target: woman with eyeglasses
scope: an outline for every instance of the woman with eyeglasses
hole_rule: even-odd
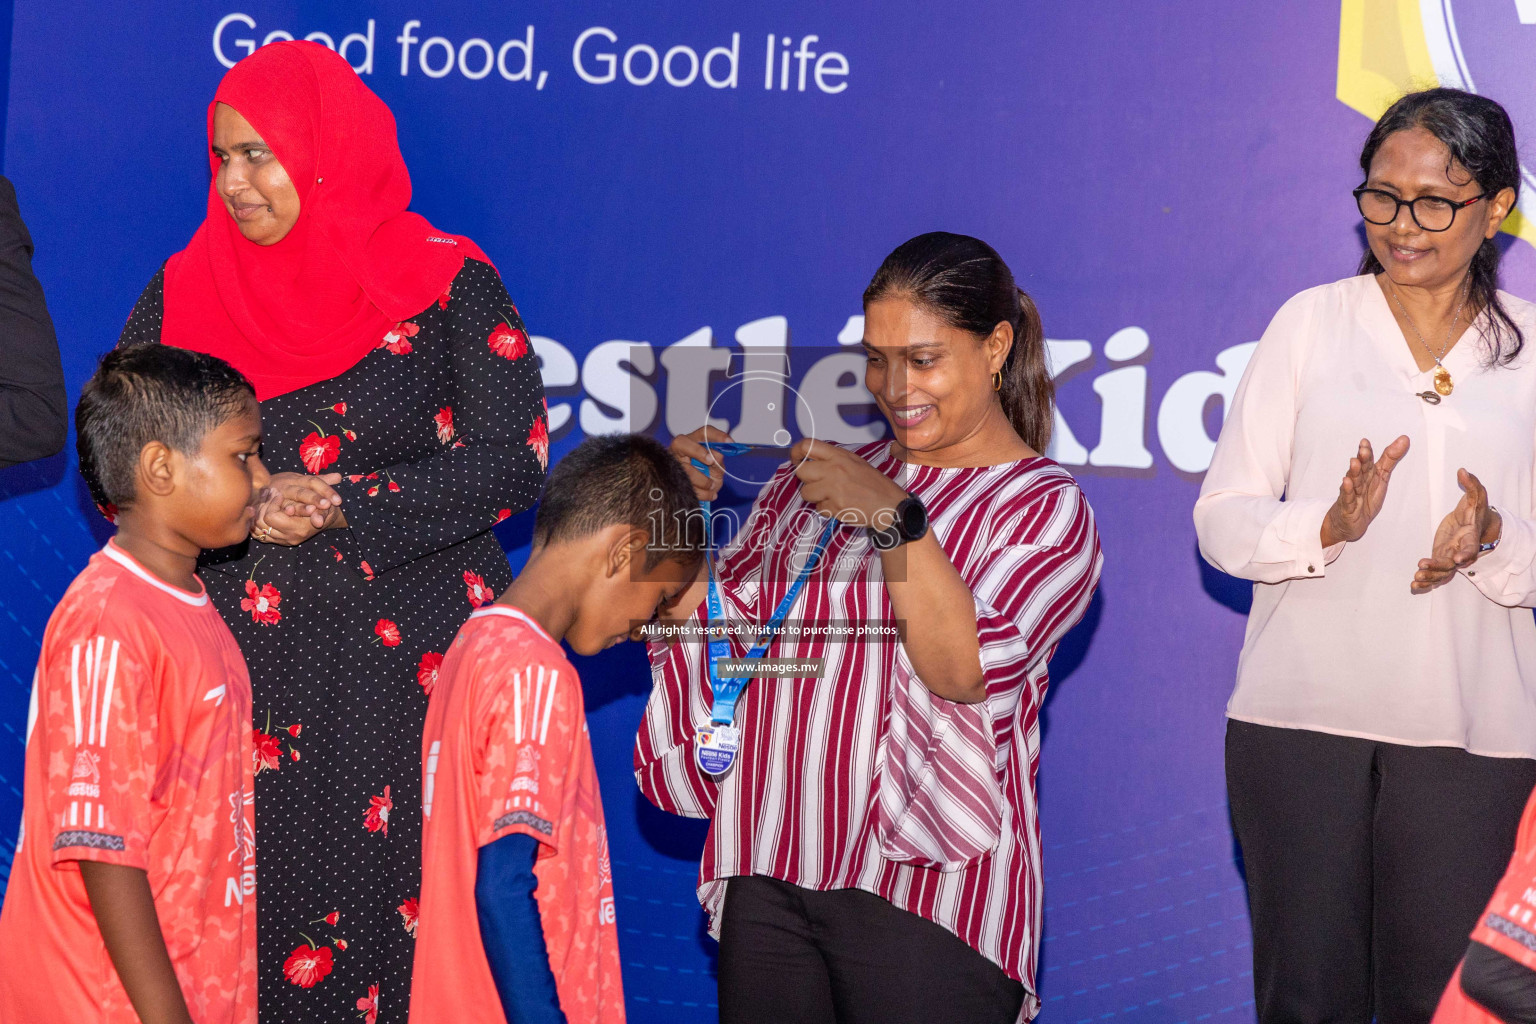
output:
[[[1521,175],[1511,121],[1499,103],[1450,88],[1403,96],[1374,126],[1360,156],[1366,179],[1355,193],[1368,245],[1358,276],[1306,290],[1284,304],[1262,336],[1234,399],[1193,514],[1203,556],[1222,571],[1255,581],[1247,634],[1227,715],[1226,762],[1229,802],[1245,869],[1254,935],[1254,980],[1259,1021],[1428,1021],[1509,858],[1523,805],[1536,783],[1536,513],[1536,366],[1526,341],[1536,329],[1536,306],[1498,290],[1499,249],[1493,240],[1516,201]]]

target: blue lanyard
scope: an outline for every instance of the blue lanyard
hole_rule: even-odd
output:
[[[724,623],[723,607],[714,571],[711,502],[705,501],[701,503],[711,535],[710,554],[708,558],[708,578],[706,631],[708,635],[708,665],[713,695],[712,722],[713,726],[729,726],[734,720],[736,704],[750,677],[722,678],[718,672],[718,660],[731,657],[732,651],[730,643],[723,633],[717,636],[712,625],[716,622]],[[757,641],[748,651],[745,660],[755,660],[764,656],[806,581],[817,566],[838,524],[838,520],[829,517],[825,523],[812,553],[771,615]],[[729,442],[706,443],[708,448],[723,455],[733,456],[760,449],[779,449],[783,446]],[[698,459],[690,459],[694,467],[707,474],[710,467]]]

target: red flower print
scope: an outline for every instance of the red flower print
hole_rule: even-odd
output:
[[[446,444],[454,438],[453,414],[451,405],[440,410],[434,417],[437,436],[440,442]]]
[[[495,599],[495,593],[485,585],[483,578],[479,575],[470,571],[465,571],[462,576],[467,587],[467,597],[473,608],[478,608]]]
[[[369,488],[366,494],[371,497],[377,496],[379,492],[379,487],[376,485]]]
[[[343,561],[344,557],[340,550],[334,546],[330,546],[334,554],[334,560],[339,563]]]
[[[387,647],[399,646],[401,642],[401,633],[396,623],[386,618],[381,618],[376,622],[375,631],[380,641]]]
[[[444,655],[433,652],[427,652],[422,655],[417,672],[417,680],[422,687],[426,695],[430,696],[435,688],[440,668],[444,659]]]
[[[241,599],[241,609],[250,612],[254,622],[264,625],[273,625],[280,621],[282,616],[278,606],[281,601],[280,592],[270,583],[258,586],[253,579],[248,579],[245,583],[246,598]]]
[[[265,770],[275,770],[279,768],[282,751],[279,739],[259,730],[253,730],[254,760],[254,773],[259,774]]]
[[[376,1024],[379,1007],[379,986],[375,984],[369,986],[368,995],[357,999],[356,1006],[359,1011],[364,1011],[359,1015],[364,1018],[365,1024]]]
[[[253,621],[263,625],[271,625],[276,623],[282,618],[277,606],[282,602],[280,592],[270,584],[259,585],[254,582],[255,572],[266,556],[261,556],[252,567],[252,571],[245,584],[246,597],[241,602],[241,609],[251,613]]]
[[[391,478],[388,483],[387,488],[390,492],[394,492],[398,493],[402,490],[401,486]]]
[[[366,580],[371,580],[375,577],[373,571],[367,560],[360,561],[360,567],[364,574]]]
[[[547,470],[549,447],[549,437],[546,421],[543,417],[535,419],[532,425],[526,442],[535,452],[542,469]]]
[[[495,522],[499,523],[511,517],[512,513],[509,508],[504,508],[498,511]]]
[[[285,961],[284,968],[285,975],[292,984],[306,988],[311,988],[332,972],[333,956],[330,946],[317,948],[312,944],[306,944],[296,948]]]
[[[365,479],[364,475],[360,474],[349,474],[346,479],[352,483],[357,483]]]
[[[320,409],[316,411],[323,412],[328,410],[340,415],[345,415],[348,407],[346,401],[341,401],[325,408]]]
[[[445,288],[437,300],[438,309],[445,309],[451,298],[451,293],[452,281]]]
[[[317,426],[317,431],[309,433],[301,442],[300,447],[301,460],[308,471],[312,474],[318,474],[323,469],[336,461],[339,455],[341,439],[338,435],[327,435]]]
[[[419,914],[419,899],[413,897],[405,900],[397,909],[402,916],[404,929],[414,938],[416,934]]]
[[[96,506],[99,512],[111,523],[115,524],[118,513],[118,507],[113,503],[98,503]]]
[[[335,945],[340,949],[344,951],[348,948],[348,940],[338,938],[334,940]]]
[[[259,775],[263,770],[277,770],[281,762],[283,737],[272,729],[270,708],[267,712],[265,725],[262,730],[253,730],[253,753],[255,774]],[[302,725],[294,725],[285,728],[290,737],[297,738],[302,730]],[[291,748],[291,739],[289,755],[293,761],[299,761],[299,751],[295,748]]]
[[[349,429],[343,429],[342,434],[348,441],[355,442],[357,439],[357,434],[353,431]]]
[[[365,812],[364,823],[366,829],[375,832],[381,832],[387,836],[389,815],[393,807],[393,802],[390,795],[390,786],[386,785],[382,796],[370,796],[370,803]]]
[[[506,322],[496,326],[488,337],[489,348],[495,354],[511,360],[522,358],[528,351],[528,339],[524,331]]]
[[[333,927],[339,922],[339,911],[333,911],[323,917],[310,922],[311,924],[324,922]]]
[[[413,347],[409,339],[417,335],[419,331],[419,326],[412,322],[400,322],[385,335],[376,347],[388,349],[391,354],[402,355],[409,354]]]

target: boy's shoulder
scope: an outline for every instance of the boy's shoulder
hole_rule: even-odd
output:
[[[51,615],[46,634],[56,644],[73,643],[96,636],[108,636],[129,646],[137,655],[148,656],[168,642],[177,621],[208,607],[208,594],[194,595],[179,591],[149,575],[129,557],[110,544],[93,555],[86,566],[70,584]]]
[[[481,716],[509,709],[514,705],[553,701],[557,689],[565,695],[558,705],[566,705],[572,697],[580,702],[580,677],[566,656],[563,648],[537,623],[516,607],[494,604],[474,611],[453,642],[435,688],[446,691],[445,696],[460,693],[460,713]]]
[[[497,676],[505,675],[509,678],[525,666],[543,666],[560,669],[563,674],[576,675],[560,644],[529,616],[516,607],[492,603],[473,612],[454,640],[451,649],[461,651],[461,657],[471,659],[478,669],[494,668]]]
[[[107,555],[108,547],[92,555],[86,567],[73,580],[56,606],[49,624],[50,632],[64,632],[70,634],[103,627],[128,626],[144,618],[142,604],[134,599],[132,579],[121,565]]]

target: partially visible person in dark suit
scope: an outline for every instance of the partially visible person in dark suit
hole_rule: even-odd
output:
[[[33,244],[21,216],[12,182],[0,175],[0,468],[53,455],[63,450],[68,420],[64,379],[56,336],[40,284],[31,267]]]

